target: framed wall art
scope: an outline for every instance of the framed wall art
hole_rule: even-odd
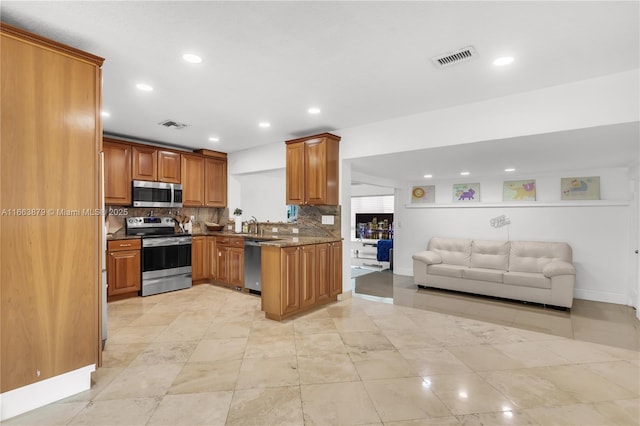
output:
[[[411,194],[411,203],[435,203],[435,185],[427,185],[425,186],[413,186]]]
[[[536,184],[534,178],[529,180],[503,181],[503,201],[536,201]]]
[[[600,177],[570,177],[561,179],[561,200],[600,200]]]
[[[463,184],[453,184],[453,202],[456,203],[480,202],[480,183],[465,183]]]

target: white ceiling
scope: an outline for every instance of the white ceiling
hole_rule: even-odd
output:
[[[3,21],[106,58],[103,70],[103,108],[112,115],[103,122],[106,133],[189,148],[203,148],[231,152],[325,131],[334,131],[373,122],[639,68],[639,3],[635,1],[504,2],[456,1],[363,2],[119,1],[105,2],[1,1],[0,14]],[[376,161],[384,163],[396,179],[413,180],[413,175],[427,173],[422,164],[429,164],[433,173],[458,172],[460,162],[451,163],[452,156],[465,155],[490,171],[522,158],[513,148],[526,150],[534,141],[523,137],[513,144],[497,141],[443,149],[385,157],[356,160],[353,169],[363,172],[377,170]],[[580,133],[582,140],[593,140],[585,156],[568,135],[536,137],[535,144],[546,144],[563,158],[569,155],[586,166],[617,165],[629,160],[629,153],[615,155],[609,143],[620,143],[619,149],[638,151],[636,126],[613,130],[624,142],[597,131]],[[435,69],[430,57],[473,44],[478,52],[478,58],[444,69]],[[500,69],[490,65],[494,57],[513,54],[515,63]],[[525,171],[537,162],[556,164],[556,158],[535,158],[513,166]],[[190,125],[183,130],[172,130],[157,124],[167,118]],[[184,52],[198,53],[204,60],[200,65],[188,64],[180,58]],[[155,90],[147,94],[134,89],[137,82],[151,83]],[[306,110],[313,105],[323,109],[320,115],[309,115]],[[270,129],[258,128],[259,121],[270,121]],[[208,142],[210,135],[221,138],[219,143]]]

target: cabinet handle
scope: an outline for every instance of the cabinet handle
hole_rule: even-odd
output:
[[[132,245],[130,244],[120,244],[120,247],[129,247]]]

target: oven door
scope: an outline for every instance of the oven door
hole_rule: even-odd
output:
[[[173,269],[187,267],[191,268],[191,248],[192,240],[191,236],[179,236],[175,237],[165,237],[143,238],[142,259],[142,273],[160,270]]]
[[[164,237],[142,238],[142,284],[141,295],[144,296],[182,289],[191,287],[191,246],[192,240],[191,236],[180,236],[176,237]]]

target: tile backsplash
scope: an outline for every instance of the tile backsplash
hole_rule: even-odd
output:
[[[297,229],[300,236],[333,237],[340,237],[341,233],[341,206],[299,206],[298,215],[296,223],[280,222],[259,222],[263,235],[295,235],[294,229]],[[207,232],[205,222],[217,223],[225,226],[230,225],[229,208],[195,208],[187,207],[178,209],[158,208],[146,208],[111,206],[107,206],[107,211],[114,212],[106,217],[109,234],[125,233],[125,218],[130,217],[144,217],[152,215],[156,217],[193,216],[192,233]],[[330,225],[322,224],[322,216],[333,216],[335,222]],[[277,232],[273,232],[273,228],[277,228]]]

